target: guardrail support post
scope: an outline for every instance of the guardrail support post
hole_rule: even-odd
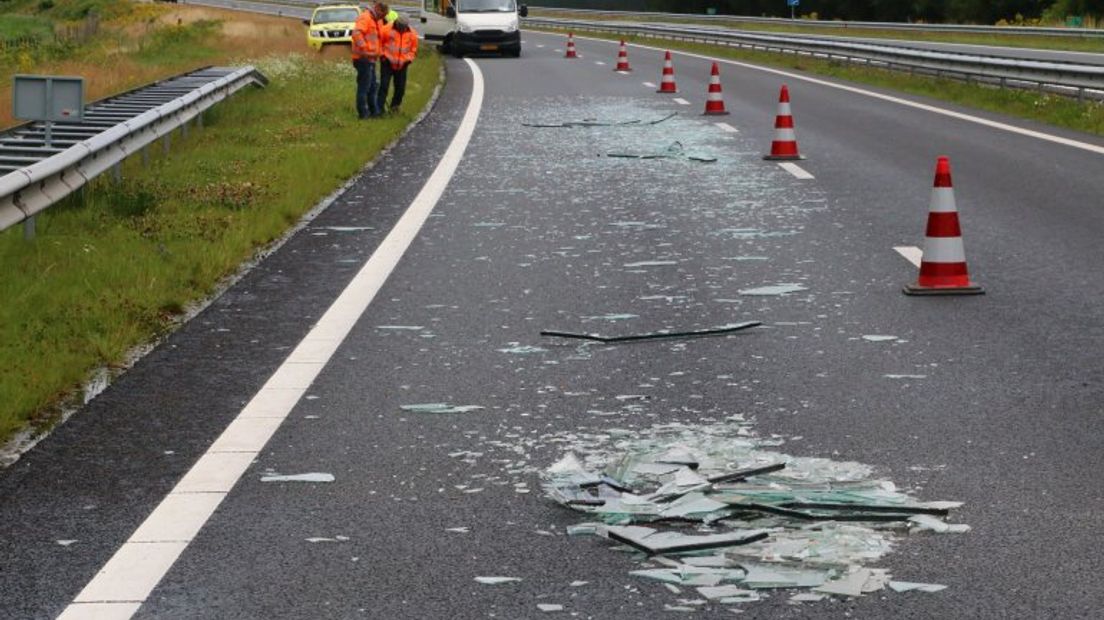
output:
[[[196,125],[198,129],[204,129],[204,121],[203,119],[204,115],[201,111],[196,117]]]
[[[182,139],[186,140],[188,137],[188,124],[189,123],[185,122],[180,125],[180,128]]]
[[[164,135],[163,140],[163,151],[165,156],[169,155],[171,147],[171,136],[172,138],[171,130]]]
[[[24,239],[28,241],[33,240],[36,234],[36,216],[31,216],[24,220]]]
[[[149,151],[150,149],[149,144],[141,149],[141,159],[143,167],[148,167],[150,163],[150,155]]]
[[[122,176],[121,161],[112,166],[112,178],[115,183],[122,183]]]

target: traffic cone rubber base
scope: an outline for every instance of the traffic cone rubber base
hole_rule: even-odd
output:
[[[962,287],[921,287],[914,284],[906,285],[903,289],[903,293],[907,295],[922,296],[942,296],[965,295],[980,295],[985,294],[984,288],[972,282],[968,286]]]
[[[721,116],[731,114],[726,110],[721,111],[707,111],[703,112],[703,115],[712,116]]]
[[[804,160],[807,158],[802,155],[765,155],[762,159],[769,161],[789,161]]]

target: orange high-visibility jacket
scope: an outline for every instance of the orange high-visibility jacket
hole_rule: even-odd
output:
[[[410,27],[404,32],[400,32],[392,27],[384,39],[383,56],[391,65],[394,70],[398,70],[411,63],[415,59],[418,47],[418,36],[416,31]]]
[[[363,58],[374,61],[380,56],[382,49],[382,27],[370,10],[360,13],[351,36],[351,53],[353,61]]]

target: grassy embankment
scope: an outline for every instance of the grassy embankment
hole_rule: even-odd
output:
[[[802,24],[803,20],[796,20],[791,23],[767,23],[743,21],[735,18],[719,20],[696,19],[692,16],[668,18],[617,16],[601,16],[602,20],[666,23],[721,26],[733,29],[762,32],[766,34],[773,33],[905,40],[909,41],[979,45],[1104,53],[1104,37],[1073,37],[990,33],[936,32],[899,29],[862,29]],[[534,11],[533,16],[590,20],[595,18],[586,14],[560,10]],[[1007,26],[1011,31],[1016,26]]]
[[[722,46],[672,41],[642,37],[599,34],[588,32],[584,36],[615,40],[624,39],[628,42],[668,49],[679,50],[840,79],[856,83],[891,89],[1094,134],[1104,135],[1104,102],[1079,102],[1071,98],[1025,90],[1001,89],[954,80],[937,78],[848,64],[843,62],[757,51],[741,50]],[[566,33],[563,29],[539,29],[547,32]]]
[[[427,103],[438,80],[440,60],[428,50],[413,64],[403,113],[375,121],[357,121],[352,107],[353,73],[345,50],[334,48],[321,55],[306,51],[302,28],[293,21],[192,8],[156,6],[153,25],[143,20],[136,29],[126,16],[119,23],[134,33],[126,38],[109,29],[71,59],[43,58],[35,69],[85,75],[99,92],[117,90],[199,65],[225,63],[257,65],[272,81],[266,90],[248,89],[208,111],[205,130],[191,132],[187,140],[175,136],[171,155],[162,158],[158,147],[148,170],[135,157],[124,166],[124,183],[116,185],[105,177],[95,181],[83,197],[75,196],[39,215],[37,240],[25,242],[19,226],[0,233],[0,300],[0,442],[27,425],[46,426],[94,368],[122,364],[129,350],[166,332],[189,304],[210,294],[222,280],[262,246],[281,236],[302,214],[355,173],[397,135]]]

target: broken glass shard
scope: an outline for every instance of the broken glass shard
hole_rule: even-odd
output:
[[[918,591],[922,592],[931,593],[938,592],[947,588],[947,585],[897,581],[888,581],[889,588],[896,592]]]
[[[745,296],[778,296],[801,291],[807,290],[807,287],[798,284],[784,283],[780,284],[739,290],[738,293]]]
[[[287,475],[271,474],[262,476],[261,482],[301,482],[324,483],[333,482],[335,479],[334,475],[329,473],[305,473],[303,474]]]
[[[492,585],[515,582],[520,582],[521,578],[500,576],[480,576],[474,578],[479,584]]]
[[[428,414],[445,414],[464,413],[484,409],[484,406],[466,405],[455,406],[445,403],[425,403],[421,404],[403,405],[399,407],[405,411]]]

